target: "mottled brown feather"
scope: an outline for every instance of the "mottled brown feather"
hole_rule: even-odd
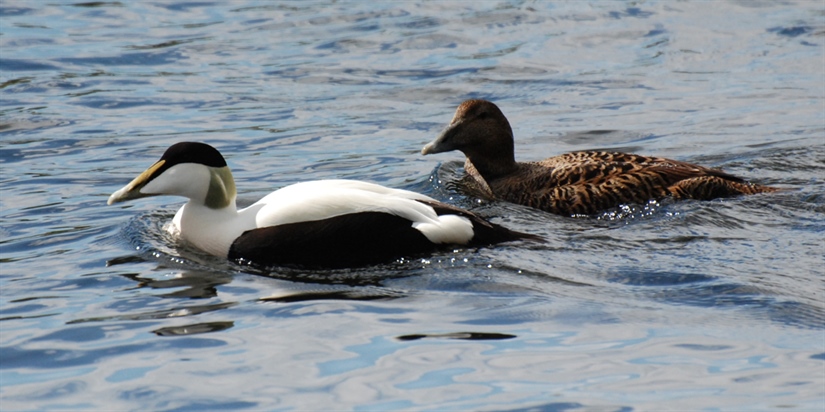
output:
[[[513,135],[508,120],[493,103],[482,100],[468,100],[460,105],[449,127],[435,140],[422,150],[423,154],[460,150],[466,155],[465,170],[468,176],[463,179],[474,195],[490,199],[499,199],[528,206],[563,215],[591,214],[624,204],[636,203],[640,204],[664,198],[709,200],[716,198],[777,191],[777,188],[747,183],[743,179],[720,170],[669,159],[616,152],[586,151],[568,153],[535,162],[515,162],[513,151]]]

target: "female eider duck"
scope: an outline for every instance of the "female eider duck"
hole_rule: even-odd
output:
[[[109,196],[108,204],[155,195],[176,195],[188,198],[187,202],[176,214],[168,230],[193,246],[213,255],[258,266],[295,265],[313,267],[346,267],[385,262],[398,258],[432,251],[442,245],[458,245],[479,246],[521,239],[539,239],[535,236],[512,231],[490,223],[472,213],[413,192],[388,188],[375,184],[349,180],[321,180],[294,184],[271,193],[247,208],[237,210],[235,182],[225,160],[215,148],[203,143],[183,142],[172,145],[158,161],[124,187]]]
[[[514,144],[512,130],[507,119],[494,103],[483,100],[467,100],[459,106],[449,126],[434,140],[422,149],[422,155],[458,150],[466,155],[465,167],[471,189],[484,197],[503,200],[563,215],[590,215],[624,204],[640,204],[664,198],[709,200],[716,198],[777,191],[777,188],[747,183],[742,179],[719,170],[668,159],[615,152],[580,151],[564,154],[536,162],[516,162],[514,158]]]

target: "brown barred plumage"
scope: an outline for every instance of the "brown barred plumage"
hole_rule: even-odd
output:
[[[643,204],[649,201],[665,198],[710,200],[716,198],[777,191],[777,188],[747,183],[742,179],[719,170],[670,159],[615,152],[585,151],[568,153],[536,162],[517,163],[514,158],[512,129],[499,108],[491,102],[482,100],[467,100],[459,106],[451,123],[441,135],[422,149],[422,154],[460,150],[466,155],[464,184],[476,195],[491,199],[500,199],[564,215],[591,214],[624,204]]]

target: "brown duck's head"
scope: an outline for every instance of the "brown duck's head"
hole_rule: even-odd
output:
[[[499,108],[490,101],[474,99],[465,101],[459,105],[449,126],[435,139],[424,147],[421,152],[423,155],[458,150],[464,153],[480,171],[488,166],[498,169],[502,166],[515,164],[514,155],[512,130],[508,121]]]
[[[494,103],[485,100],[474,99],[465,101],[459,105],[448,127],[434,140],[425,146],[422,150],[422,154],[440,153],[455,150],[463,151],[466,155],[482,152],[493,153],[500,155],[504,152],[512,152],[513,142],[512,130],[508,121],[502,112]]]

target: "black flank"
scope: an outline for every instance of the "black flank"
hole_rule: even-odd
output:
[[[232,243],[228,258],[234,261],[242,258],[258,266],[294,265],[321,268],[339,268],[361,266],[369,264],[389,262],[400,257],[415,255],[435,250],[439,246],[432,243],[420,232],[413,228],[409,220],[390,214],[378,212],[361,212],[315,221],[301,222],[251,230],[244,233]]]
[[[246,231],[231,245],[228,258],[234,261],[242,259],[258,266],[272,266],[293,265],[320,268],[343,268],[390,262],[401,257],[409,257],[434,251],[444,246],[432,243],[405,218],[382,212],[361,212],[315,221],[300,222]],[[469,246],[480,246],[520,239],[542,240],[537,236],[516,232],[490,223],[471,213],[452,206],[436,202],[420,201],[434,208],[437,214],[457,214],[468,218],[473,222],[475,235]]]

